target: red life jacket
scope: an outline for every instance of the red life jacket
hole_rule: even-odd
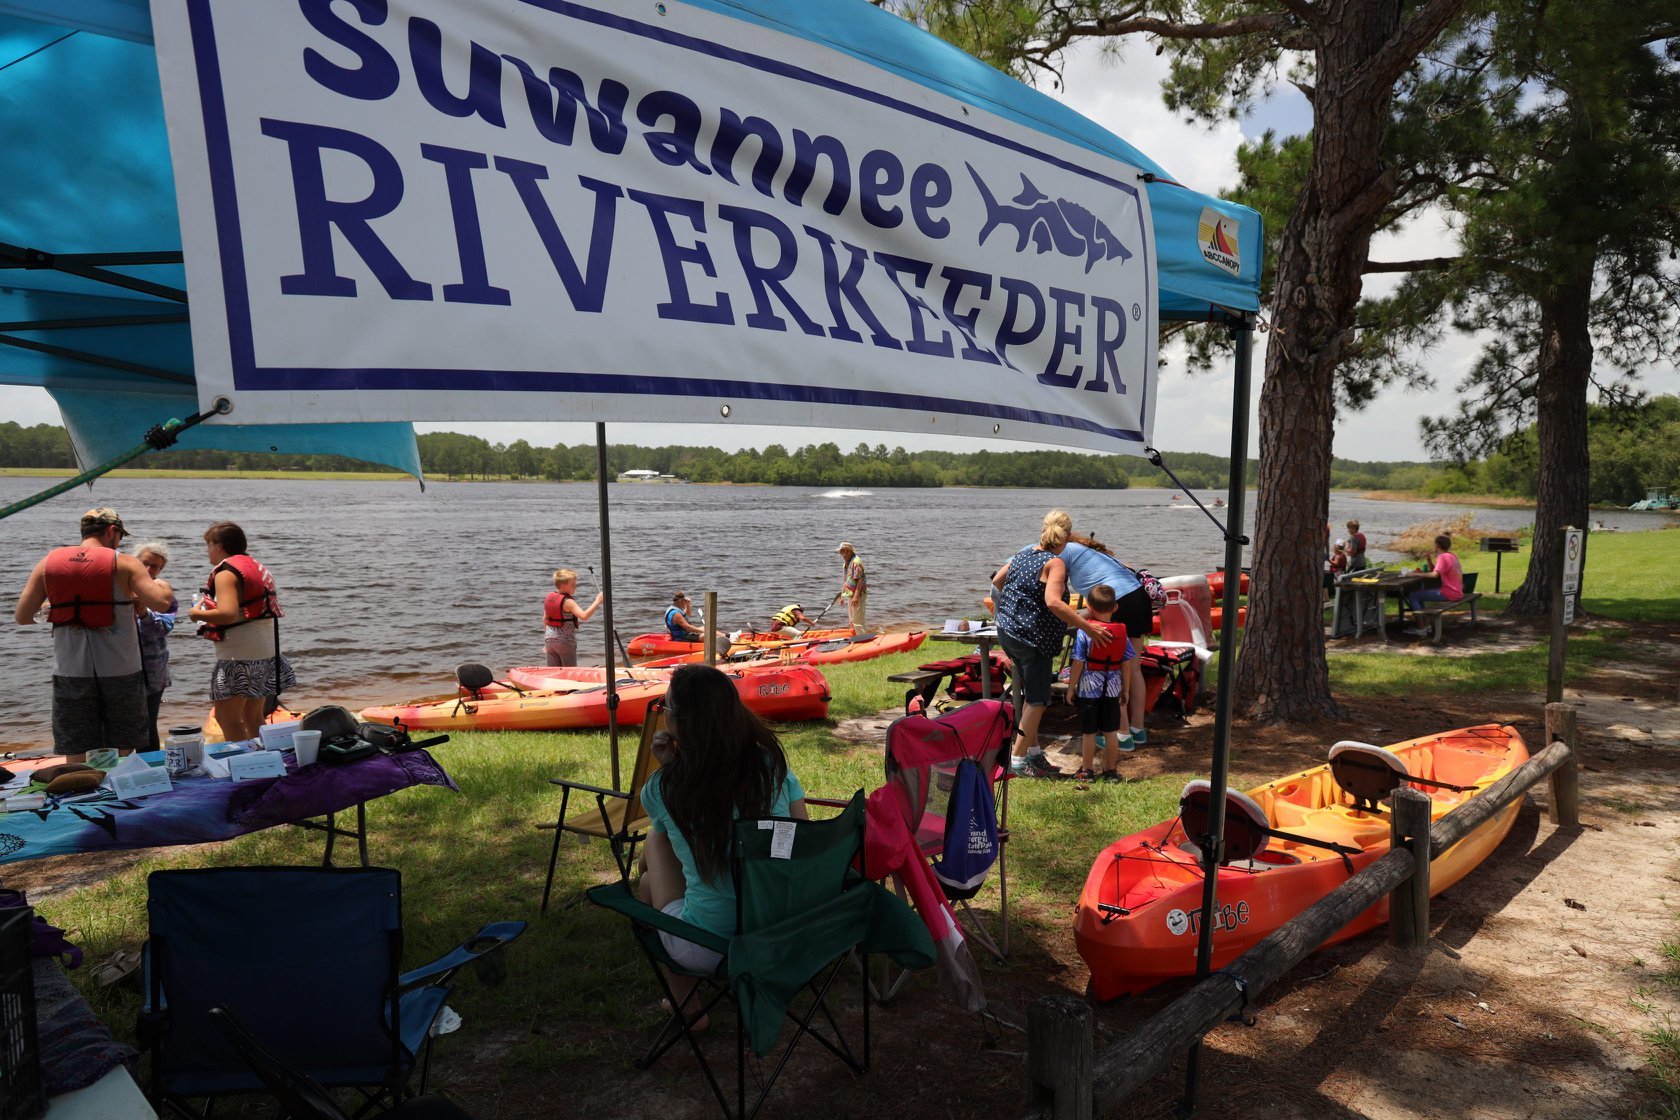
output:
[[[92,628],[108,628],[115,622],[115,606],[130,605],[131,600],[116,600],[112,597],[117,554],[113,549],[101,547],[68,546],[54,549],[47,554],[44,575],[46,595],[51,605],[48,617],[53,626],[74,625]]]
[[[1111,639],[1106,645],[1098,646],[1093,642],[1089,648],[1086,664],[1089,671],[1112,671],[1121,669],[1124,663],[1127,644],[1127,629],[1123,623],[1098,621],[1094,623],[1109,632]]]
[[[213,569],[204,588],[202,606],[212,609],[216,606],[213,594],[216,573],[224,570],[231,571],[236,577],[242,618],[224,625],[202,624],[200,634],[212,641],[222,641],[227,630],[264,618],[278,618],[283,616],[272,577],[266,568],[247,554],[238,554],[227,558]]]
[[[565,602],[576,597],[556,591],[548,593],[544,602],[544,620],[546,625],[552,627],[562,627],[570,622],[575,629],[578,625],[577,619],[565,611]]]

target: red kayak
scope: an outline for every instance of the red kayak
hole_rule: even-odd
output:
[[[648,633],[635,636],[627,642],[626,654],[633,659],[662,659],[687,654],[697,654],[702,660],[704,651],[701,643],[675,640],[663,633]],[[856,632],[851,626],[803,631],[799,638],[791,639],[772,632],[753,632],[743,634],[731,642],[731,653],[750,648],[779,648],[791,641],[826,640],[852,637]]]
[[[926,638],[926,632],[914,631],[824,641],[793,643],[766,650],[759,657],[739,658],[733,655],[728,661],[720,663],[720,667],[753,671],[766,667],[780,665],[817,665],[864,661],[894,653],[911,651],[921,646]],[[645,668],[663,667],[702,661],[704,655],[696,653],[648,662]]]

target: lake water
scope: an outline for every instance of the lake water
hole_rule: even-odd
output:
[[[113,479],[0,521],[0,591],[9,609],[31,567],[50,547],[75,542],[79,514],[94,503],[118,508],[137,540],[163,539],[175,555],[165,575],[185,601],[208,571],[201,533],[213,520],[234,519],[248,531],[253,554],[274,572],[285,608],[281,644],[299,674],[293,706],[332,701],[359,706],[452,687],[452,666],[473,659],[498,668],[542,661],[541,601],[556,566],[580,571],[580,598],[594,595],[588,564],[601,570],[594,484],[432,483],[365,482]],[[869,566],[871,624],[888,629],[940,624],[944,618],[977,615],[992,572],[1014,549],[1035,541],[1043,512],[1057,506],[1071,510],[1077,530],[1093,531],[1124,559],[1162,575],[1210,571],[1224,559],[1220,534],[1199,511],[1167,490],[922,489],[877,491],[617,483],[609,486],[617,629],[623,637],[658,629],[673,589],[719,592],[718,625],[727,630],[765,623],[768,613],[793,600],[819,610],[839,587],[838,542],[852,540]],[[46,625],[22,626],[0,624],[0,748],[50,741],[51,637]],[[1333,524],[1359,517],[1377,559],[1396,559],[1378,544],[1412,524],[1469,511],[1469,507],[1368,501],[1337,492],[1329,504]],[[174,686],[165,696],[164,717],[197,722],[206,707],[213,650],[184,624],[171,641]],[[1477,527],[1514,529],[1533,523],[1532,510],[1475,508]],[[582,660],[600,661],[605,633],[598,617],[579,636]],[[0,505],[37,491],[44,480],[0,477]],[[1658,527],[1663,516],[1606,512],[1603,521],[1624,530]],[[843,605],[827,617],[843,621]]]

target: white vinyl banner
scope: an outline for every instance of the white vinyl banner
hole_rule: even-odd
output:
[[[229,398],[233,423],[522,420],[691,421],[880,429],[1028,440],[1103,450],[1140,450],[1152,434],[1157,332],[1155,249],[1145,188],[1137,169],[1010,122],[820,44],[679,3],[542,0],[152,0],[154,28],[179,198],[201,401]]]

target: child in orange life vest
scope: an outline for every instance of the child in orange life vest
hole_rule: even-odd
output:
[[[555,590],[547,594],[544,601],[545,643],[545,657],[548,666],[575,666],[577,662],[577,630],[581,623],[590,619],[603,603],[603,593],[598,593],[593,602],[586,608],[581,607],[575,597],[577,575],[574,570],[562,568],[554,571],[553,580]]]
[[[1083,735],[1081,768],[1074,775],[1076,781],[1089,782],[1095,777],[1093,769],[1098,732],[1105,737],[1103,781],[1119,781],[1117,753],[1134,749],[1130,735],[1121,736],[1124,686],[1124,663],[1137,657],[1123,625],[1112,621],[1118,600],[1113,588],[1105,583],[1092,587],[1086,599],[1090,619],[1114,633],[1117,640],[1094,650],[1089,636],[1082,631],[1075,636],[1067,697],[1078,710]]]

